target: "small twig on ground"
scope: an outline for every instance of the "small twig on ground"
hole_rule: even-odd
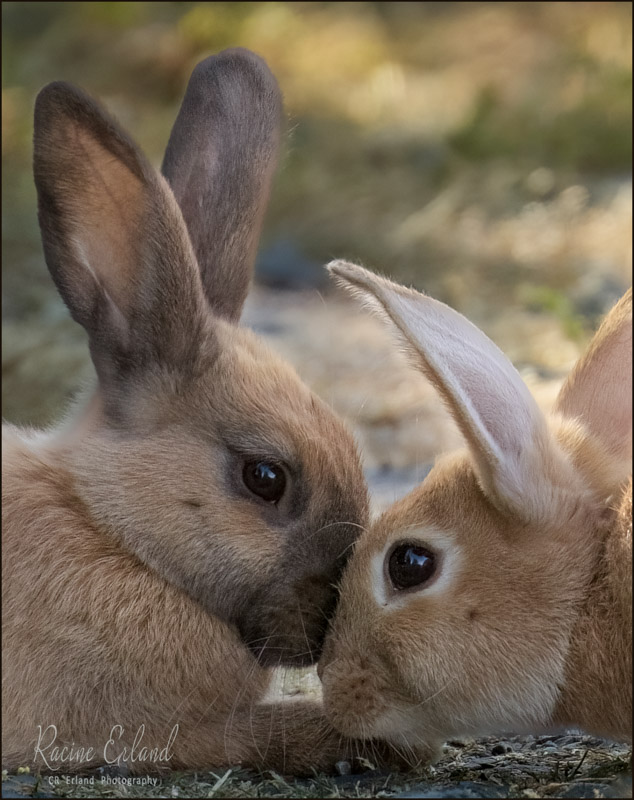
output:
[[[576,775],[579,771],[585,760],[589,752],[589,748],[587,748],[584,753],[581,759],[567,780],[573,780]]]
[[[209,798],[213,797],[218,790],[223,786],[231,774],[233,770],[229,769],[223,776],[219,778],[208,793],[207,796]]]

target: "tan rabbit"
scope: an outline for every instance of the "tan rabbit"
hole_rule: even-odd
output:
[[[324,722],[318,704],[258,705],[269,684],[268,664],[309,664],[317,658],[336,598],[335,585],[352,544],[368,517],[367,493],[353,439],[329,409],[301,383],[294,371],[238,323],[248,287],[280,138],[282,106],[277,83],[260,57],[237,48],[206,59],[195,68],[159,174],[109,115],[82,91],[66,83],[51,83],[40,92],[35,106],[34,171],[47,267],[74,319],[86,330],[99,385],[60,427],[44,433],[3,427],[3,765],[25,765],[67,772],[109,762],[135,772],[241,762],[304,772],[338,757],[340,737]]]
[[[619,740],[631,740],[632,646],[631,495],[632,333],[631,289],[614,307],[561,390],[553,416],[546,420],[512,364],[479,329],[446,305],[345,262],[334,262],[329,269],[341,284],[375,308],[394,325],[413,360],[442,396],[466,440],[467,451],[441,459],[420,487],[392,507],[358,540],[342,581],[340,602],[320,665],[327,716],[338,729],[351,736],[377,736],[402,746],[433,745],[453,736],[512,731],[517,733],[572,727]]]

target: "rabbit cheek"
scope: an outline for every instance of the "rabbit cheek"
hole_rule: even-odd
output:
[[[318,520],[308,526],[307,534],[297,529],[290,531],[277,569],[246,603],[239,628],[243,641],[253,650],[261,664],[303,666],[313,664],[320,656],[330,618],[334,615],[339,597],[337,585],[358,534],[358,525]],[[365,520],[364,510],[350,507],[336,514],[336,518]]]

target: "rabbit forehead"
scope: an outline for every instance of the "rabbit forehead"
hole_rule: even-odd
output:
[[[328,461],[344,459],[358,461],[352,438],[334,413],[303,384],[294,369],[249,331],[217,318],[210,318],[206,334],[199,346],[200,355],[194,376],[154,369],[127,383],[122,407],[139,429],[148,431],[172,425],[185,426],[203,436],[258,455],[275,455],[279,458],[293,460],[300,450],[312,447],[330,453]]]
[[[229,409],[236,408],[249,415],[243,419],[266,417],[270,419],[307,420],[314,404],[313,395],[291,366],[248,330],[229,325],[222,324],[222,342],[218,358],[207,377],[207,390],[210,397],[214,396]]]
[[[463,544],[469,548],[476,538],[484,537],[495,540],[502,538],[502,531],[509,526],[509,521],[501,516],[485,496],[478,483],[469,453],[465,451],[442,457],[429,473],[422,484],[385,511],[374,523],[364,540],[373,553],[383,552],[384,547],[399,541],[409,541],[414,539],[422,545],[426,544],[447,548]]]
[[[291,465],[298,461],[310,472],[325,479],[330,475],[337,475],[342,484],[347,484],[352,474],[357,482],[362,482],[360,463],[353,438],[333,411],[302,382],[294,369],[249,331],[225,325],[225,342],[216,364],[203,379],[202,411],[221,421],[220,427],[226,443],[246,452],[276,454]]]

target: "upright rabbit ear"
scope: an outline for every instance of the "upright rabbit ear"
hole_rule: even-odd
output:
[[[252,275],[257,246],[277,159],[282,119],[282,100],[276,80],[263,60],[248,50],[231,49],[203,60],[194,70],[167,146],[162,169],[181,208],[198,261],[207,298],[215,313],[234,321],[239,318]]]
[[[558,512],[554,488],[560,479],[557,468],[558,456],[543,416],[528,389],[511,363],[492,341],[462,315],[438,301],[379,277],[358,266],[338,261],[328,267],[340,284],[364,300],[396,326],[409,353],[441,395],[464,436],[474,457],[479,478],[485,492],[498,507],[527,521],[544,522]]]
[[[153,360],[174,364],[186,364],[197,337],[196,332],[204,303],[195,261],[180,212],[167,184],[148,164],[136,146],[96,102],[73,85],[57,82],[42,88],[35,103],[34,138],[34,174],[38,195],[39,218],[46,261],[53,278],[72,315],[88,332],[93,360],[102,381],[117,371]]]
[[[599,440],[614,459],[623,463],[625,477],[631,473],[632,443],[632,292],[630,288],[604,320],[585,354],[577,363],[560,391],[555,408],[563,416],[579,418],[591,433]]]

